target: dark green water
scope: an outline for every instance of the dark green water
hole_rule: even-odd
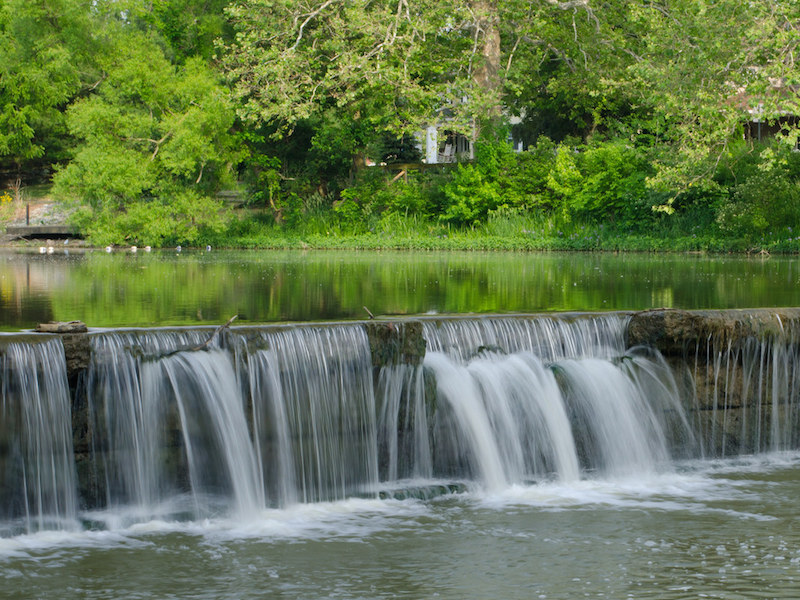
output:
[[[795,257],[752,258],[681,255],[561,253],[460,253],[287,251],[107,253],[100,251],[65,254],[63,247],[50,254],[0,252],[0,330],[10,331],[29,328],[47,320],[81,320],[93,327],[216,324],[238,313],[240,323],[321,320],[360,319],[366,316],[365,306],[375,315],[621,310],[638,310],[656,307],[697,308],[734,308],[800,306],[800,265]]]

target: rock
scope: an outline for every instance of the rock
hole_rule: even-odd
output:
[[[385,322],[371,321],[365,324],[371,352],[373,366],[378,367],[394,364],[405,364],[420,365],[425,356],[426,342],[423,336],[422,322],[417,321]]]
[[[34,331],[42,333],[58,334],[61,338],[64,349],[68,379],[72,388],[76,384],[78,375],[84,370],[88,368],[91,352],[91,345],[87,333],[89,328],[82,322],[76,321],[68,322],[51,322],[39,324]]]
[[[716,310],[692,311],[673,309],[658,309],[640,312],[633,315],[627,329],[627,346],[645,345],[656,348],[664,355],[682,355],[689,350],[700,346],[705,347],[709,342],[737,348],[748,341],[795,337],[800,329],[800,309],[784,309]]]

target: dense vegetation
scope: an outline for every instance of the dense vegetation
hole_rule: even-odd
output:
[[[78,205],[74,218],[94,243],[359,247],[800,250],[800,155],[797,151],[800,79],[794,62],[800,40],[800,1],[674,0],[619,2],[592,0],[127,0],[0,0],[0,168],[12,189],[2,199],[0,218],[22,185],[52,180],[52,195]],[[431,125],[473,141],[474,158],[455,165],[392,166],[420,162],[418,135]],[[231,211],[219,192],[237,199],[246,209]]]

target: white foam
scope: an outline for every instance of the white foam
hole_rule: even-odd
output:
[[[715,506],[715,504],[735,500],[747,501],[749,506],[758,507],[760,482],[743,479],[732,479],[718,476],[724,473],[763,472],[767,464],[779,469],[775,461],[747,461],[743,464],[739,461],[739,466],[722,462],[706,463],[706,467],[701,469],[701,463],[693,464],[694,470],[612,479],[590,479],[564,484],[555,482],[530,485],[514,485],[500,493],[474,495],[475,502],[480,506],[497,510],[503,510],[516,506],[530,506],[548,510],[593,509],[599,507],[614,509],[643,509],[665,511],[685,511],[696,514],[703,513],[720,513],[736,518],[764,521],[777,519],[772,515],[760,512],[740,511]]]
[[[134,523],[137,511],[121,509],[83,513],[84,520],[104,528],[87,530],[45,531],[0,539],[0,563],[16,559],[35,559],[44,554],[50,556],[65,548],[100,548],[139,547],[157,544],[159,535],[180,534],[202,538],[213,543],[239,539],[290,540],[341,539],[361,541],[378,532],[446,526],[453,511],[442,509],[442,502],[453,503],[454,510],[460,511],[464,504],[487,510],[512,510],[531,507],[547,511],[594,510],[649,510],[653,511],[721,514],[735,519],[765,521],[776,519],[760,499],[776,485],[762,475],[798,467],[800,452],[794,452],[709,461],[688,461],[679,465],[677,471],[636,477],[592,479],[568,482],[555,481],[528,485],[516,484],[494,493],[487,493],[474,486],[466,487],[466,492],[441,496],[433,501],[353,498],[340,501],[297,504],[282,509],[265,509],[247,517],[221,517],[184,522],[169,516],[169,509],[181,508],[183,501],[181,497],[162,507],[162,516]],[[450,486],[455,482],[423,479],[404,481],[410,487]],[[732,510],[730,501],[740,501],[748,510]]]
[[[108,548],[124,546],[145,546],[155,543],[150,537],[168,534],[181,534],[200,537],[216,542],[238,539],[320,539],[341,538],[361,540],[375,532],[416,526],[420,517],[431,518],[430,510],[424,503],[414,500],[384,500],[355,498],[341,501],[296,505],[282,509],[268,509],[246,518],[223,518],[186,521],[155,519],[109,530],[49,531],[0,539],[0,561],[17,558],[33,558],[38,554],[64,548]],[[110,527],[125,520],[124,516],[115,517],[107,513],[91,513],[95,521]]]

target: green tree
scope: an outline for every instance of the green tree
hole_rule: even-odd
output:
[[[642,100],[651,106],[662,129],[658,134],[663,150],[659,162],[659,172],[653,183],[664,189],[683,189],[702,180],[709,180],[730,144],[742,139],[742,122],[754,117],[773,122],[782,114],[797,114],[799,106],[796,94],[788,92],[798,83],[794,58],[800,39],[797,24],[800,17],[800,5],[797,1],[781,2],[773,0],[745,3],[729,0],[710,3],[691,0],[630,3],[628,21],[640,34],[636,47],[636,59],[628,70],[630,84]],[[748,110],[758,112],[749,116]]]
[[[496,143],[501,107],[522,96],[521,87],[541,56],[555,56],[577,63],[577,56],[586,56],[573,41],[574,60],[557,51],[549,40],[543,40],[538,29],[551,18],[559,21],[546,32],[559,31],[559,40],[572,40],[573,31],[594,35],[596,20],[587,2],[570,2],[507,0],[396,0],[388,2],[353,2],[342,0],[277,1],[238,0],[227,9],[236,32],[235,42],[224,47],[224,63],[239,103],[239,115],[247,125],[264,124],[274,139],[291,139],[297,127],[313,129],[306,157],[315,153],[329,163],[322,181],[343,180],[362,164],[366,147],[375,147],[387,134],[399,138],[419,131],[428,125],[444,125],[477,141],[481,131],[489,143]],[[494,200],[479,203],[491,208]],[[522,113],[523,105],[512,109]],[[476,213],[485,216],[486,207]]]
[[[178,67],[167,60],[160,46],[148,36],[120,24],[114,45],[100,61],[106,76],[92,95],[78,100],[67,111],[70,130],[80,143],[72,161],[54,179],[60,192],[89,201],[95,208],[105,203],[114,203],[118,206],[144,195],[157,195],[175,187],[196,189],[202,192],[213,192],[230,177],[232,169],[241,158],[231,131],[235,116],[229,102],[227,91],[218,82],[215,75],[201,59],[195,58]]]
[[[441,3],[425,0],[410,4],[403,0],[392,2],[351,2],[344,0],[314,0],[309,2],[246,0],[232,3],[227,10],[237,32],[235,42],[226,48],[226,65],[234,83],[234,92],[241,102],[240,114],[247,123],[275,123],[277,135],[283,134],[300,121],[332,109],[352,120],[363,120],[372,130],[403,133],[435,120],[445,106],[452,108],[459,104],[462,90],[448,86],[459,78],[462,66],[460,54],[472,44],[456,25],[463,17],[458,10],[446,10]]]
[[[56,0],[45,2],[31,2],[27,0],[3,0],[0,4],[0,161],[18,170],[63,159],[66,133],[63,109],[77,95],[90,89],[99,79],[99,73],[92,66],[92,57],[97,51],[97,39],[93,22],[96,3],[86,0]]]
[[[128,20],[142,29],[157,32],[164,42],[168,58],[174,62],[181,64],[191,57],[199,57],[208,62],[214,59],[216,44],[222,41],[230,41],[232,30],[224,14],[224,8],[229,4],[228,0],[127,0],[126,13]]]

